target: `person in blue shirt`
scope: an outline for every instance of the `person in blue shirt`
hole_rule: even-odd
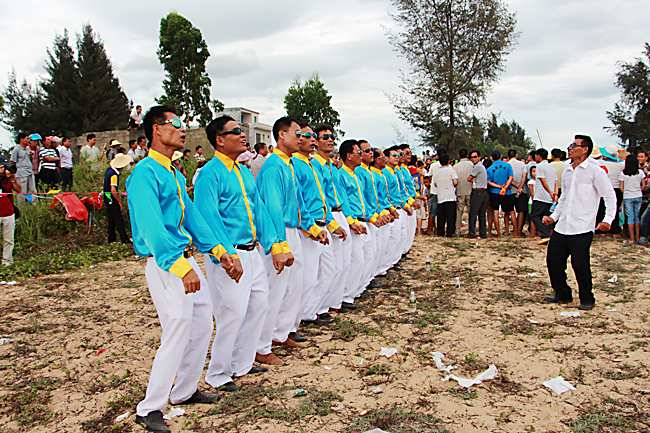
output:
[[[294,118],[283,117],[274,122],[273,133],[277,145],[272,154],[267,157],[256,178],[256,183],[260,196],[267,206],[271,220],[281,241],[290,248],[289,270],[278,275],[269,259],[264,260],[269,284],[269,303],[265,323],[258,345],[256,360],[261,363],[280,365],[285,364],[271,352],[272,342],[285,343],[289,337],[298,342],[304,338],[297,333],[296,323],[302,290],[304,262],[299,228],[319,242],[328,243],[328,237],[307,211],[290,156],[298,150],[302,136],[299,124]]]
[[[192,255],[194,245],[201,253],[210,254],[210,260],[222,265],[230,278],[238,281],[242,275],[241,266],[232,259],[235,251],[224,233],[212,230],[187,195],[184,178],[170,163],[174,151],[184,148],[185,130],[173,107],[157,106],[150,109],[144,119],[144,132],[151,145],[149,156],[136,165],[126,184],[135,253],[141,257],[148,257],[145,274],[152,300],[157,310],[162,329],[161,342],[154,359],[145,398],[137,407],[135,422],[150,431],[170,432],[162,418],[162,413],[170,400],[172,404],[210,403],[220,398],[218,394],[200,392],[197,388],[203,369],[212,333],[212,303],[205,278]],[[219,219],[218,214],[211,219]]]
[[[399,176],[396,171],[399,164],[400,152],[394,146],[384,151],[386,166],[382,171],[386,179],[388,187],[390,201],[397,210],[399,217],[396,222],[399,232],[397,236],[397,245],[403,245],[407,230],[407,219],[413,212],[408,202],[410,198],[402,192],[399,181]],[[391,269],[399,271],[404,269],[399,266],[398,262],[402,257],[402,249],[398,248],[394,248],[390,262],[395,263]]]
[[[411,163],[413,157],[409,144],[402,144],[397,147],[403,155],[400,158],[400,165],[397,167],[400,171],[404,182],[404,186],[409,198],[410,206],[417,211],[420,207],[420,195],[417,191],[407,164]],[[407,238],[406,238],[402,257],[407,260],[407,255],[412,245],[415,235],[417,227],[417,212],[413,212],[407,219],[408,223],[407,230]]]
[[[501,234],[498,219],[499,207],[503,212],[504,225],[507,237],[508,233],[508,219],[516,220],[514,209],[515,209],[515,197],[512,193],[510,187],[514,178],[514,173],[511,164],[501,160],[501,151],[494,149],[491,156],[493,161],[492,165],[487,169],[489,198],[490,204],[493,210],[493,216],[495,223],[498,238],[501,238]]]
[[[195,206],[206,220],[212,220],[213,215],[219,215],[229,239],[235,248],[244,273],[238,284],[227,278],[223,269],[206,260],[206,275],[213,301],[213,312],[217,329],[213,343],[210,363],[204,380],[217,390],[223,389],[230,392],[240,390],[231,377],[240,377],[246,374],[267,371],[253,365],[267,310],[268,298],[268,282],[261,254],[255,245],[258,241],[265,253],[271,254],[274,268],[279,275],[288,261],[265,204],[260,198],[251,171],[237,162],[239,155],[246,151],[246,136],[244,131],[231,116],[222,116],[209,123],[206,129],[207,139],[215,149],[215,156],[202,169],[195,184]],[[224,231],[218,225],[219,219],[211,226],[213,230]]]

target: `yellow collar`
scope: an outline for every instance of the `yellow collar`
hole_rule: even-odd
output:
[[[233,166],[236,162],[234,161],[229,157],[219,151],[215,151],[215,156],[225,165],[229,172],[232,171]]]
[[[293,154],[293,158],[295,158],[307,163],[310,164],[310,159],[302,154],[298,152],[297,152]]]
[[[407,165],[403,163],[402,165],[401,163],[401,167],[409,169],[408,168],[408,166]]]
[[[286,165],[289,165],[290,163],[290,157],[280,150],[281,149],[275,148],[274,150],[274,154],[276,154],[284,161]]]
[[[317,153],[314,155],[314,159],[316,159],[321,165],[325,165],[328,161],[326,160],[321,156]]]
[[[369,166],[362,162],[361,165],[362,168],[368,171],[370,171],[370,170]]]
[[[378,169],[373,166],[374,167],[370,167],[370,169],[374,172],[383,176],[383,173]]]
[[[390,168],[387,164],[385,168],[389,170],[390,173],[395,174],[395,170],[391,168]]]
[[[343,166],[344,170],[348,172],[352,177],[355,177],[355,174],[353,170],[348,167],[348,166],[344,164]]]
[[[171,169],[171,160],[165,156],[158,152],[152,149],[150,149],[149,153],[149,157],[150,157],[161,165],[169,171],[173,171]]]

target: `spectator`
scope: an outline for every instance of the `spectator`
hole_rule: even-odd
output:
[[[127,130],[138,129],[138,130],[142,129],[142,123],[144,115],[141,105],[137,105],[131,113],[128,124]]]
[[[187,172],[188,174],[191,166],[191,162],[190,157],[191,151],[190,149],[186,149],[182,151],[182,156],[180,159],[180,164],[183,171],[184,176],[187,178]]]
[[[474,164],[472,170],[468,176],[467,181],[472,183],[472,191],[470,201],[468,238],[476,238],[476,223],[477,217],[479,222],[479,231],[480,237],[485,239],[487,237],[486,226],[486,215],[488,203],[487,176],[487,170],[481,162],[480,154],[477,150],[470,153],[470,161]]]
[[[125,229],[122,213],[123,208],[118,190],[120,173],[119,170],[127,166],[131,161],[131,157],[119,153],[111,162],[105,173],[103,188],[106,212],[108,223],[108,243],[116,242],[115,230],[117,229],[122,243],[126,244],[130,242]]]
[[[65,136],[62,140],[62,145],[58,147],[58,149],[60,160],[60,169],[59,174],[61,182],[61,186],[63,190],[71,190],[73,185],[73,157],[71,149],[71,139]]]
[[[489,169],[487,169],[489,198],[490,203],[493,210],[493,219],[496,226],[497,237],[501,239],[501,233],[498,218],[499,207],[503,212],[505,236],[508,236],[509,231],[508,219],[512,218],[514,222],[514,209],[515,205],[514,198],[510,189],[513,179],[513,173],[512,166],[502,160],[500,151],[495,149],[491,155],[492,163]]]
[[[34,174],[31,157],[32,152],[33,152],[29,146],[30,141],[28,135],[25,133],[18,133],[18,143],[13,149],[10,156],[10,161],[17,169],[15,176],[22,192],[36,192],[36,186]],[[24,195],[17,195],[17,202],[26,201]]]
[[[550,164],[556,171],[557,180],[558,184],[558,199],[561,194],[561,187],[562,183],[561,182],[562,174],[564,170],[565,166],[563,162],[566,158],[566,154],[563,161],[562,157],[563,152],[559,149],[556,148],[551,151],[551,160]]]
[[[30,144],[31,156],[32,168],[35,175],[35,181],[38,185],[38,180],[40,164],[39,152],[40,148],[40,143],[42,139],[40,135],[36,133],[30,134]]]
[[[59,176],[56,170],[57,164],[60,160],[60,158],[57,153],[52,147],[51,141],[48,138],[43,141],[43,146],[39,151],[40,168],[39,171],[39,182],[47,185],[49,189],[57,189],[59,182]]]
[[[528,196],[526,190],[527,179],[525,163],[517,159],[518,155],[516,149],[510,149],[508,152],[508,163],[512,166],[513,172],[513,180],[511,188],[511,192],[515,197],[515,203],[516,219],[513,219],[513,229],[515,233],[515,237],[525,237],[522,233],[524,222],[528,212]]]
[[[458,182],[456,191],[457,195],[457,205],[455,227],[455,236],[461,236],[462,217],[465,210],[469,215],[472,190],[472,182],[467,180],[474,167],[468,157],[469,155],[467,149],[461,149],[458,154],[459,162],[452,167],[454,169],[458,177]]]
[[[130,164],[134,164],[137,160],[138,156],[137,155],[138,146],[137,144],[137,140],[129,140],[129,149],[127,153],[127,155],[128,155],[132,157],[132,163]]]
[[[255,150],[256,154],[250,164],[250,169],[252,173],[254,178],[256,179],[257,175],[263,164],[269,152],[267,145],[261,142],[255,145]]]
[[[612,144],[604,148],[600,148],[600,152],[603,157],[602,164],[607,174],[616,195],[617,202],[616,209],[616,215],[611,225],[610,234],[614,235],[614,237],[619,237],[621,232],[620,217],[623,201],[623,193],[620,188],[620,184],[619,177],[625,167],[625,163],[618,158],[618,147]],[[605,214],[604,202],[602,200],[598,213],[597,222],[602,221]]]
[[[630,154],[626,157],[624,170],[619,176],[619,188],[623,193],[623,197],[629,232],[630,241],[635,245],[641,245],[639,236],[640,226],[640,210],[642,198],[642,192],[646,185],[645,173],[639,169],[638,159],[634,154]]]
[[[533,201],[531,215],[531,220],[542,238],[541,244],[548,242],[551,236],[552,225],[546,225],[542,223],[543,217],[551,215],[550,211],[553,204],[557,199],[558,192],[557,175],[557,171],[547,162],[548,153],[547,149],[539,148],[536,155],[536,161],[537,163],[536,170],[535,197]]]
[[[528,181],[529,197],[529,203],[528,205],[530,214],[532,211],[532,205],[534,198],[534,189],[536,181],[536,166],[530,166],[530,180]],[[531,239],[536,237],[536,233],[535,226],[531,218],[529,224],[529,230]]]
[[[116,139],[112,139],[109,143],[109,148],[106,153],[107,161],[112,161],[118,153],[118,149],[122,143],[120,142]]]
[[[428,175],[423,175],[423,186],[421,196],[422,205],[420,209],[421,210],[422,220],[427,221],[428,218],[428,226],[425,234],[430,234],[429,230],[431,223],[431,218],[428,214],[428,210],[430,207],[430,203],[432,196],[430,193],[431,183],[431,179]],[[421,228],[422,222],[419,222],[418,227],[418,235],[421,235]]]
[[[456,207],[456,191],[455,189],[458,184],[458,176],[454,170],[449,164],[449,155],[443,154],[439,157],[440,167],[436,170],[433,178],[433,182],[437,188],[438,196],[438,218],[437,233],[440,237],[445,236],[445,223],[446,225],[446,237],[453,237],[455,229]]]
[[[650,173],[650,166],[648,163],[648,155],[647,151],[640,149],[638,149],[637,156],[640,170],[643,170],[646,175]]]
[[[86,137],[87,142],[85,146],[83,146],[81,150],[80,155],[81,164],[84,165],[87,161],[92,170],[99,170],[98,161],[101,157],[101,153],[100,149],[96,145],[97,138],[95,134],[88,134]]]
[[[269,145],[268,148],[269,154],[272,154],[274,150],[274,149],[273,145]]]
[[[201,161],[197,163],[197,168],[193,177],[192,182],[193,187],[196,183],[197,178],[201,170],[206,163],[206,161]]]
[[[429,175],[432,179],[432,183],[430,191],[432,195],[432,205],[429,209],[429,216],[430,222],[429,226],[427,230],[427,234],[432,234],[432,230],[436,230],[435,218],[437,217],[438,206],[437,189],[433,180],[436,172],[441,166],[439,159],[440,156],[447,153],[446,149],[440,147],[436,156],[436,160],[430,166],[429,171]]]
[[[21,193],[21,185],[16,180],[16,173],[10,163],[5,156],[0,156],[0,164],[2,167],[2,174],[0,178],[0,189],[4,194],[0,194],[0,225],[2,229],[3,243],[3,249],[2,264],[6,266],[13,264],[14,233],[15,231],[15,217],[14,198],[13,192]]]
[[[203,146],[199,145],[195,147],[195,153],[194,157],[197,162],[205,161],[205,159],[203,155],[202,154],[202,147]]]

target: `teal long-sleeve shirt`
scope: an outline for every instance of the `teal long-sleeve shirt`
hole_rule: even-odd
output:
[[[141,257],[153,256],[158,266],[162,269],[182,278],[193,268],[182,253],[189,245],[194,244],[202,254],[212,254],[211,259],[217,264],[225,251],[234,256],[235,251],[225,232],[212,230],[200,213],[196,210],[185,189],[185,179],[171,164],[169,159],[155,150],[150,150],[149,156],[138,163],[126,182],[127,194],[131,220],[133,241],[136,254]]]
[[[391,211],[395,209],[392,205],[390,201],[388,187],[386,179],[382,171],[374,167],[371,167],[371,174],[372,174],[376,189],[379,203],[379,206],[381,210]]]
[[[389,192],[389,196],[391,204],[397,208],[404,207],[406,203],[405,198],[402,192],[399,184],[398,177],[397,173],[392,169],[386,166],[382,171],[385,177],[388,187]]]
[[[253,176],[249,169],[240,165],[217,150],[214,158],[203,167],[196,181],[195,190],[195,204],[197,209],[206,221],[215,221],[211,226],[213,230],[224,231],[233,245],[243,245],[258,240],[267,255],[273,249],[276,254],[282,251],[279,238],[265,204],[260,198]],[[212,220],[215,214],[219,215],[220,219]],[[224,227],[217,227],[222,220]]]
[[[369,219],[373,214],[366,210],[360,183],[353,170],[344,165],[340,172],[341,189],[346,195],[350,206],[351,216],[355,219]]]
[[[360,183],[362,189],[365,205],[368,212],[372,212],[375,215],[382,211],[379,208],[377,192],[374,183],[369,167],[362,163],[360,166],[355,169],[355,174]]]
[[[323,180],[323,186],[328,204],[331,208],[340,207],[342,212],[346,218],[349,225],[355,223],[353,216],[352,218],[348,199],[346,194],[342,194],[342,187],[340,181],[340,175],[339,171],[333,163],[316,154],[312,162],[317,162],[314,167],[320,166],[321,177]]]
[[[405,186],[408,193],[411,198],[417,198],[418,194],[415,189],[415,186],[413,182],[413,178],[407,166],[403,165],[399,167],[402,173],[404,181]]]
[[[323,187],[321,177],[322,175],[320,167],[314,167],[315,162],[310,161],[309,158],[299,153],[295,153],[292,158],[295,176],[300,188],[306,207],[306,209],[315,220],[320,220],[325,222],[329,231],[332,232],[339,228],[338,223],[335,222],[326,198]]]

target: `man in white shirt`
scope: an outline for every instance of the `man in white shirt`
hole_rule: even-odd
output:
[[[512,166],[513,172],[513,180],[511,186],[511,191],[515,198],[515,208],[517,215],[515,221],[512,221],[513,225],[516,223],[518,227],[512,227],[516,236],[524,236],[520,233],[522,232],[525,216],[528,210],[528,196],[525,190],[525,186],[527,182],[526,167],[525,162],[518,160],[518,155],[516,149],[510,149],[508,152],[508,163]]]
[[[59,173],[61,182],[61,186],[63,190],[71,190],[73,183],[73,156],[70,148],[71,144],[71,139],[68,137],[64,137],[61,142],[61,145],[57,148],[60,158],[60,169]]]
[[[472,192],[472,183],[467,180],[474,167],[472,163],[468,158],[468,151],[462,148],[459,152],[459,162],[452,167],[458,176],[458,182],[456,190],[457,198],[457,202],[455,228],[455,236],[461,236],[462,215],[466,209],[469,215],[470,207],[470,200]]]
[[[137,129],[142,129],[142,123],[144,115],[141,105],[137,105],[130,115],[129,122],[126,130]]]
[[[439,237],[445,236],[445,222],[447,226],[446,237],[453,237],[455,229],[456,207],[456,187],[458,184],[458,176],[454,170],[449,164],[449,157],[446,153],[439,156],[439,160],[441,167],[435,171],[435,175],[433,181],[438,191],[438,218],[437,233]]]
[[[563,171],[562,188],[563,192],[552,215],[543,217],[544,225],[556,224],[547,249],[547,265],[551,282],[555,295],[544,298],[547,302],[558,303],[567,303],[572,301],[572,292],[567,283],[566,267],[568,257],[571,256],[571,262],[579,288],[580,310],[591,310],[596,303],[592,291],[592,279],[590,267],[590,247],[593,237],[600,196],[604,199],[606,211],[605,219],[595,229],[608,231],[614,218],[616,209],[616,198],[606,173],[588,157],[593,150],[593,142],[589,136],[577,135],[568,149],[572,163]]]
[[[441,166],[438,159],[430,165],[429,171],[429,175],[431,178],[431,185],[430,189],[431,199],[429,202],[429,207],[428,211],[429,217],[429,222],[426,234],[432,234],[435,229],[436,231],[436,222],[438,202],[437,197],[437,189],[433,181],[435,173]],[[437,158],[439,158],[441,154],[446,154],[446,149],[442,148],[438,150]]]
[[[557,199],[557,194],[558,190],[556,170],[547,162],[548,152],[545,148],[538,148],[536,156],[536,179],[534,199],[532,205],[531,218],[543,241],[547,242],[551,235],[551,228],[541,222],[543,217],[551,214],[550,210],[553,204]]]
[[[250,169],[252,173],[254,178],[256,179],[257,175],[263,164],[268,154],[268,146],[264,143],[261,142],[254,145],[256,146],[254,147],[256,154],[250,163]]]
[[[86,136],[87,144],[82,147],[80,154],[80,160],[82,165],[85,165],[86,163],[90,164],[93,170],[98,170],[99,166],[97,162],[101,157],[102,153],[96,145],[96,135],[91,133]]]

